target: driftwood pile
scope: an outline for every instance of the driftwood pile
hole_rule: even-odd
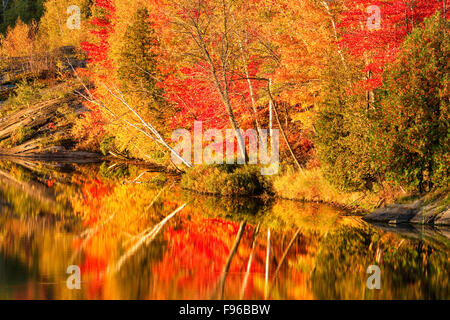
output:
[[[70,106],[77,113],[85,111],[80,98],[74,96],[70,98],[56,99],[37,104],[21,110],[0,119],[0,141],[11,138],[16,132],[22,128],[26,128],[35,134],[22,144],[13,147],[5,148],[0,148],[0,155],[40,158],[68,158],[72,157],[83,158],[98,158],[97,154],[85,152],[75,152],[68,150],[63,146],[59,146],[43,147],[42,143],[44,136],[49,140],[54,141],[67,135],[67,132],[61,131],[53,131],[49,128],[51,123],[56,122],[57,112],[58,108],[64,105]]]
[[[76,113],[87,111],[82,105],[82,99],[74,94],[73,97],[51,100],[33,105],[10,114],[0,119],[0,151],[0,155],[49,159],[57,158],[66,159],[70,158],[85,159],[99,158],[98,154],[68,150],[63,146],[56,146],[51,142],[62,140],[69,137],[69,128],[54,130],[51,124],[56,122],[59,108],[66,105]],[[31,56],[7,58],[0,68],[0,100],[5,100],[16,88],[15,84],[22,79],[36,78],[47,79],[57,72],[64,72],[73,73],[73,68],[84,67],[86,62],[80,58],[81,54],[73,47],[68,46],[59,48],[51,52],[35,54]],[[14,145],[5,140],[11,139],[18,132],[24,128],[29,135],[21,145]],[[53,144],[49,147],[44,146]]]
[[[58,68],[62,67],[62,72],[71,72],[72,68],[85,67],[86,63],[85,60],[79,59],[75,48],[71,46],[66,46],[54,50],[50,52],[37,53],[29,56],[6,58],[6,61],[2,61],[3,66],[0,70],[0,85],[3,85],[14,82],[18,80],[33,77],[45,78],[52,74],[55,74]]]

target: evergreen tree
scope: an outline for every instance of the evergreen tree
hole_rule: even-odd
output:
[[[403,44],[400,56],[394,63],[390,65],[385,75],[384,86],[384,95],[380,106],[377,110],[378,132],[376,136],[377,161],[382,164],[390,179],[414,187],[418,187],[421,191],[434,185],[443,186],[448,186],[448,165],[450,161],[449,148],[450,144],[449,121],[449,101],[450,49],[449,22],[442,18],[439,13],[426,20],[423,27],[414,29]]]
[[[14,26],[18,18],[19,18],[24,22],[28,24],[33,20],[39,20],[42,15],[44,11],[43,5],[46,0],[2,0],[1,11],[1,19],[0,30],[3,34],[9,26]]]
[[[149,18],[148,9],[140,7],[134,10],[134,14],[129,17],[128,25],[121,24],[114,27],[116,32],[111,51],[111,57],[115,62],[118,84],[128,103],[145,119],[157,127],[162,135],[168,135],[169,131],[167,119],[174,115],[174,109],[165,101],[161,87],[162,75],[158,66],[159,42],[155,31]],[[124,153],[144,153],[151,156],[153,160],[160,161],[165,155],[161,153],[160,146],[146,143],[144,147],[138,145],[144,144],[146,137],[131,139],[129,131],[118,130],[114,123],[108,127],[108,135],[114,137],[110,145]]]
[[[370,125],[366,97],[360,93],[350,93],[349,84],[359,83],[360,79],[362,64],[348,61],[346,68],[338,56],[333,54],[328,62],[323,78],[323,86],[322,97],[315,126],[317,134],[315,141],[318,155],[324,173],[328,180],[341,190],[351,191],[371,189],[376,176],[372,164],[372,157],[370,147]]]
[[[325,174],[332,183],[343,190],[359,190],[370,189],[373,183],[386,180],[423,191],[434,186],[448,187],[448,171],[450,138],[449,129],[449,64],[450,56],[449,23],[438,14],[426,20],[423,26],[415,28],[402,45],[398,58],[392,63],[388,65],[384,75],[383,87],[375,92],[376,101],[369,102],[363,91],[358,93],[349,88],[358,88],[358,75],[362,66],[352,66],[353,61],[348,60],[348,67],[344,68],[338,61],[331,60],[325,71],[323,97],[316,124],[317,137],[316,141],[319,158]]]
[[[158,42],[157,38],[148,17],[148,9],[142,8],[137,10],[132,20],[132,24],[127,29],[123,41],[123,45],[120,51],[120,65],[118,69],[118,77],[121,82],[123,90],[127,93],[132,94],[137,94],[149,103],[153,101],[160,101],[161,92],[156,86],[158,79],[157,60],[156,62]]]

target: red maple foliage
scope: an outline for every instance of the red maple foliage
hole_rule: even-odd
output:
[[[165,79],[163,87],[166,93],[167,100],[175,104],[177,109],[177,114],[172,120],[171,126],[174,128],[181,127],[186,127],[186,124],[193,124],[194,120],[198,121],[202,121],[205,129],[213,128],[222,129],[229,127],[230,123],[224,107],[217,89],[211,81],[207,66],[197,64],[192,66],[188,66],[181,69],[179,74],[169,76]],[[252,127],[253,124],[250,115],[251,100],[249,86],[245,75],[238,72],[230,71],[227,79],[230,79],[229,90],[234,112],[240,123],[243,128],[247,126]],[[250,61],[247,67],[249,72],[249,77],[256,77],[259,65],[254,61]],[[252,80],[252,85],[255,92],[266,84],[261,81]]]
[[[108,41],[110,36],[114,31],[114,26],[113,22],[115,11],[114,3],[110,0],[95,0],[94,4],[100,13],[99,16],[94,17],[88,22],[94,27],[91,31],[93,38],[93,42],[84,42],[81,44],[82,48],[88,55],[88,62],[91,64],[95,64],[103,67],[107,69],[112,69],[112,64],[108,56],[110,45]]]
[[[348,50],[349,53],[357,57],[362,57],[366,59],[366,67],[364,71],[372,74],[369,80],[365,81],[364,86],[366,90],[371,90],[381,86],[382,80],[382,74],[387,63],[395,59],[400,48],[400,46],[406,36],[427,17],[433,14],[443,6],[442,0],[395,0],[391,1],[357,0],[345,0],[345,7],[349,8],[343,12],[342,21],[339,25],[341,31],[343,35],[340,45]],[[368,13],[368,7],[377,6],[380,10],[380,28],[370,30],[367,25],[367,21],[371,18],[372,13]]]

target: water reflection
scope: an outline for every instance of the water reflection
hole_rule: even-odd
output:
[[[176,179],[147,168],[107,163],[95,165],[52,164],[18,161],[2,161],[0,167],[0,299],[206,299],[222,297],[226,299],[415,299],[449,299],[449,230],[407,226],[397,229],[387,226],[370,226],[356,217],[343,216],[338,210],[324,205],[265,199],[232,199],[201,196],[177,189]],[[380,265],[382,272],[382,290],[368,290],[366,268],[373,264]],[[82,290],[68,290],[66,268],[71,265],[79,265],[82,273]],[[241,238],[237,237],[240,225],[245,220],[247,224]],[[225,281],[221,282],[227,261],[231,261]],[[229,252],[238,241],[236,253]],[[184,209],[176,212],[185,203]],[[267,236],[270,229],[270,243]]]

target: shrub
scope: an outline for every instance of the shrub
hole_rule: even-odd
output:
[[[237,195],[260,195],[265,192],[270,192],[271,189],[268,180],[260,174],[258,166],[242,166],[216,165],[208,166],[204,165],[202,166],[196,166],[188,170],[183,176],[181,180],[181,187],[201,193],[206,194],[212,194],[228,196]]]
[[[114,149],[114,137],[112,136],[106,136],[108,137],[104,137],[102,141],[100,143],[100,150],[102,153],[102,154],[106,156],[110,154],[108,153]]]
[[[158,173],[151,178],[149,182],[155,186],[156,187],[162,187],[167,183],[168,179],[166,175],[167,174],[162,173]]]
[[[11,94],[5,102],[0,112],[0,116],[4,117],[23,108],[28,108],[33,105],[42,102],[49,101],[55,99],[62,99],[68,97],[73,92],[74,88],[73,84],[68,81],[66,83],[55,86],[47,86],[43,82],[35,80],[33,81],[22,80],[17,84],[13,94]],[[57,112],[67,117],[68,122],[73,122],[75,117],[73,110],[66,104],[61,107]]]
[[[5,106],[10,108],[24,107],[28,107],[42,99],[41,90],[45,85],[35,81],[31,82],[24,80],[18,83],[14,94],[10,96],[8,100],[5,102]]]
[[[71,133],[77,143],[77,148],[81,150],[91,151],[95,152],[100,149],[100,144],[104,137],[104,125],[105,121],[101,112],[98,108],[93,108],[90,110],[82,114],[77,118],[71,131]],[[105,149],[106,145],[103,146],[104,151],[109,151]]]

